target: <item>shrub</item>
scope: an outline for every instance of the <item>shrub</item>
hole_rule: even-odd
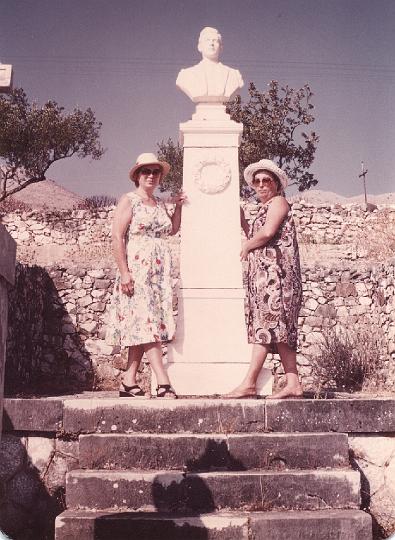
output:
[[[383,334],[381,329],[374,323],[368,321],[357,327],[347,329],[341,326],[337,326],[325,329],[319,353],[312,360],[312,376],[318,384],[319,390],[324,386],[335,386],[338,390],[353,391],[359,391],[371,387],[381,386],[384,381],[384,375],[383,371],[387,353]]]
[[[18,200],[11,196],[6,199],[0,202],[0,212],[3,213],[11,213],[17,211],[23,211],[27,212],[32,210],[32,206],[28,204]]]
[[[117,198],[107,195],[95,195],[84,198],[77,206],[77,209],[83,209],[87,210],[103,208],[115,205],[117,202]]]

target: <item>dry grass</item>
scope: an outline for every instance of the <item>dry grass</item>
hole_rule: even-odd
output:
[[[366,320],[356,327],[348,328],[338,325],[332,328],[327,328],[323,333],[323,342],[316,345],[320,347],[319,353],[312,357],[312,375],[318,385],[319,393],[322,387],[330,387],[346,391],[358,391],[370,389],[383,389],[385,384],[385,363],[388,356],[388,350],[382,329],[374,321]]]
[[[106,208],[113,206],[117,204],[117,198],[107,195],[92,195],[94,196],[87,197],[75,206],[76,209],[91,210]]]
[[[370,260],[380,261],[384,261],[395,257],[395,213],[383,208],[377,215],[375,220],[366,224],[366,229],[356,237],[354,244],[356,250],[359,255]]]
[[[17,211],[27,212],[32,210],[32,206],[27,203],[21,201],[11,196],[0,202],[0,214],[4,214],[11,213]]]

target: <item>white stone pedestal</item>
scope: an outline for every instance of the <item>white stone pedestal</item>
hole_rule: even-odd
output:
[[[183,186],[189,201],[183,208],[181,233],[179,310],[176,336],[168,348],[168,371],[173,385],[180,395],[206,395],[226,393],[241,382],[250,360],[251,348],[248,344],[244,316],[244,290],[242,284],[242,270],[239,256],[241,245],[238,151],[242,125],[232,121],[225,111],[225,106],[217,103],[198,104],[191,121],[181,124],[180,128],[184,149]],[[261,394],[270,394],[272,385],[271,372],[263,369],[259,383]]]

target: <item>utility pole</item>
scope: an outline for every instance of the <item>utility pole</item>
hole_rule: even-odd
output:
[[[364,193],[365,203],[365,208],[368,209],[368,205],[366,187],[366,177],[368,170],[364,168],[364,163],[365,162],[361,161],[361,174],[359,174],[359,178],[363,178]]]

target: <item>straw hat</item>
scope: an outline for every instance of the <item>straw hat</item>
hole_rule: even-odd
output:
[[[285,172],[281,169],[272,161],[268,159],[263,159],[255,163],[248,165],[244,171],[244,178],[248,185],[252,185],[253,178],[255,173],[259,170],[266,170],[274,174],[279,180],[284,190],[288,185],[289,181],[288,177]]]
[[[161,167],[163,172],[162,177],[166,176],[170,170],[170,166],[167,162],[163,161],[159,161],[156,155],[152,153],[143,153],[138,156],[136,160],[136,164],[130,169],[129,176],[131,180],[135,181],[135,174],[138,169],[144,166],[153,165],[157,165]]]

